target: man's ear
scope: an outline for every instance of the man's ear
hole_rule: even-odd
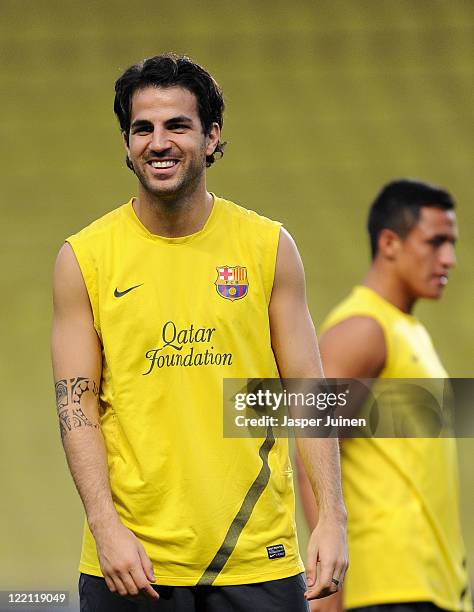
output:
[[[123,141],[126,152],[126,164],[128,168],[134,172],[135,172],[133,165],[130,158],[129,138],[129,134],[128,133],[123,131],[122,134]]]
[[[384,258],[390,260],[394,260],[396,257],[402,245],[402,239],[397,233],[390,229],[384,228],[380,233],[378,239],[378,244],[377,253],[381,255]]]
[[[218,123],[214,122],[211,126],[209,132],[206,137],[207,139],[206,156],[212,155],[215,151],[220,139],[221,133],[220,127],[219,127]]]
[[[128,158],[129,156],[130,151],[129,148],[129,135],[127,132],[123,131],[122,130],[122,135],[123,141]]]

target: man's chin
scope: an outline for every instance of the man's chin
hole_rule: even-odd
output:
[[[419,297],[421,298],[433,300],[439,300],[443,295],[444,287],[439,287],[441,288],[431,288],[424,291],[420,293]]]
[[[186,195],[194,190],[200,179],[205,169],[201,169],[194,174],[190,172],[180,174],[172,177],[159,179],[154,177],[151,178],[145,174],[137,174],[137,177],[143,189],[152,197],[172,200]]]
[[[181,185],[175,181],[168,180],[156,181],[151,182],[147,180],[140,180],[142,187],[152,196],[162,198],[171,198],[175,197],[179,195],[181,190]]]

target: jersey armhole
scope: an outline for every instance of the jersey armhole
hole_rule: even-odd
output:
[[[92,310],[94,327],[102,344],[102,339],[99,320],[99,313],[98,304],[99,300],[98,295],[96,277],[96,269],[91,257],[89,255],[78,240],[77,241],[74,236],[66,239],[65,242],[70,245],[78,262],[83,279],[85,284]]]
[[[272,226],[268,234],[269,238],[265,250],[264,269],[263,273],[265,294],[267,306],[269,306],[273,289],[276,270],[277,255],[280,238],[282,224],[278,222],[272,222]]]

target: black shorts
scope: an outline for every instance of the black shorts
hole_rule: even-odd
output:
[[[80,612],[256,612],[308,612],[309,608],[304,596],[306,584],[303,574],[281,579],[246,585],[226,586],[211,586],[177,587],[151,585],[159,593],[160,599],[156,601],[132,601],[110,591],[103,578],[81,573],[79,580]]]
[[[401,603],[383,604],[367,606],[349,609],[348,612],[446,612],[431,602],[408,602],[406,603]]]

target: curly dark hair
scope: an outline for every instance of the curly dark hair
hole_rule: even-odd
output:
[[[212,76],[202,67],[194,62],[188,56],[181,56],[174,53],[168,53],[149,58],[129,67],[115,83],[114,111],[118,119],[121,130],[128,140],[131,118],[131,103],[134,92],[149,86],[162,87],[180,86],[195,94],[197,100],[199,117],[205,134],[209,134],[211,127],[215,121],[222,130],[223,122],[224,102],[221,88]],[[206,166],[210,167],[214,163],[216,152],[222,157],[226,143],[219,141],[214,152],[206,157]],[[131,163],[127,156],[126,165],[133,171]]]

